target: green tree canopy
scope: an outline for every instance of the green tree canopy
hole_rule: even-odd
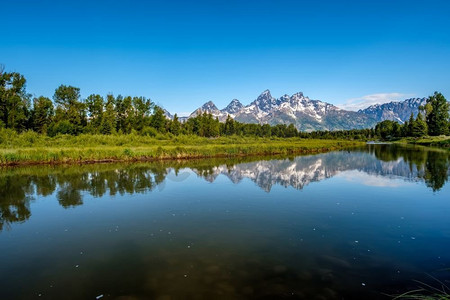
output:
[[[2,126],[20,131],[26,129],[29,116],[30,101],[30,97],[26,92],[26,80],[23,75],[15,72],[8,73],[4,71],[2,66],[0,66],[0,123]]]
[[[46,97],[40,96],[40,97],[33,99],[32,125],[33,129],[37,132],[42,133],[47,133],[47,130],[53,120],[54,112],[54,108],[53,103],[50,99]]]
[[[438,135],[449,134],[449,105],[446,99],[441,93],[435,92],[433,96],[430,96],[427,100],[427,106],[429,103],[428,109],[429,111],[426,117],[426,120],[428,127],[429,134],[434,136]]]

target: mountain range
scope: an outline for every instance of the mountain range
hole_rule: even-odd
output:
[[[339,151],[321,154],[306,156],[298,156],[293,159],[273,160],[251,162],[232,165],[220,165],[215,167],[207,172],[193,168],[192,169],[197,175],[203,177],[210,182],[214,182],[219,175],[227,177],[235,184],[236,184],[247,178],[256,183],[259,187],[268,192],[276,185],[298,189],[302,189],[311,183],[321,181],[338,175],[347,172],[357,172],[359,178],[368,185],[382,186],[383,185],[395,185],[392,180],[398,179],[408,182],[413,182],[424,181],[424,168],[402,158],[386,161],[380,160],[371,150],[356,152],[350,154],[346,151]],[[445,173],[449,176],[450,172],[444,165]],[[342,175],[344,179],[347,176]]]
[[[426,98],[413,98],[398,102],[394,101],[389,103],[372,105],[364,109],[357,111],[351,111],[342,109],[332,104],[317,100],[313,100],[305,96],[301,92],[293,94],[292,96],[284,95],[279,98],[274,98],[271,94],[269,90],[265,90],[254,101],[247,105],[243,105],[239,100],[233,99],[224,109],[218,109],[216,105],[210,100],[194,111],[187,117],[180,118],[181,122],[205,112],[211,114],[222,122],[226,120],[228,116],[239,122],[248,123],[271,124],[269,125],[284,124],[294,124],[298,130],[304,131],[325,130],[341,130],[370,128],[374,126],[379,122],[385,120],[390,120],[397,121],[401,123],[409,119],[411,113],[417,116],[419,106],[426,104]],[[174,118],[168,111],[164,111],[168,118]]]

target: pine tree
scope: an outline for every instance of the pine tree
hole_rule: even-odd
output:
[[[421,113],[419,112],[417,116],[416,120],[414,120],[412,127],[411,136],[415,137],[419,137],[424,136],[427,134],[427,125],[425,121],[424,121]]]
[[[441,93],[435,92],[433,96],[430,96],[427,100],[427,106],[429,103],[429,111],[426,117],[426,120],[428,127],[429,134],[434,136],[438,135],[447,134],[449,133],[449,105],[446,99]]]
[[[154,128],[158,131],[162,133],[165,133],[166,123],[167,120],[164,114],[164,112],[160,107],[156,106],[155,105],[154,109],[152,117],[151,115],[150,126]]]
[[[235,123],[234,118],[233,120],[229,114],[225,122],[224,129],[224,134],[227,135],[231,135],[235,134]]]
[[[407,136],[412,136],[413,134],[415,122],[413,113],[411,111],[411,113],[408,123]]]
[[[171,120],[170,128],[170,132],[175,135],[179,135],[180,133],[181,127],[181,123],[179,121],[177,114],[175,114],[172,121]]]

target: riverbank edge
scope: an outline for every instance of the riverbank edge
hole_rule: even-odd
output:
[[[210,145],[188,146],[184,145],[156,146],[139,146],[131,147],[127,146],[111,147],[106,146],[92,147],[68,147],[60,148],[40,147],[36,148],[4,149],[0,149],[0,166],[54,165],[71,164],[83,164],[129,162],[146,162],[168,160],[182,160],[210,158],[230,158],[251,156],[290,155],[313,154],[364,146],[366,142],[358,141],[334,140],[319,140],[323,143],[318,143],[318,139],[309,144],[310,140],[303,140],[296,143],[288,143],[284,144],[276,143],[248,144],[220,145],[214,144]]]
[[[436,137],[432,137],[410,138],[404,138],[400,140],[396,141],[393,143],[402,144],[417,145],[424,146],[441,148],[445,149],[450,150],[450,136],[438,136]]]

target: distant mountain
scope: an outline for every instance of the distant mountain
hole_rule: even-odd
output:
[[[302,189],[312,182],[316,182],[333,177],[342,172],[351,171],[357,171],[371,176],[375,179],[386,178],[387,180],[394,179],[401,179],[411,182],[415,182],[423,180],[423,170],[416,165],[408,163],[405,159],[397,159],[390,161],[384,161],[377,158],[375,154],[368,151],[355,152],[350,155],[345,151],[337,151],[330,153],[296,157],[295,159],[272,160],[243,163],[231,166],[229,165],[220,165],[207,172],[193,168],[194,172],[203,177],[210,182],[214,182],[219,175],[227,176],[234,184],[241,182],[243,179],[248,178],[254,182],[265,191],[269,192],[274,185],[280,185],[286,187],[292,187],[296,189]],[[374,184],[380,184],[376,180]]]
[[[237,121],[262,124],[267,123],[272,125],[293,123],[299,130],[307,131],[318,130],[339,130],[353,128],[365,128],[374,126],[376,122],[372,118],[360,113],[343,110],[331,104],[317,100],[312,100],[305,96],[300,92],[291,96],[284,95],[278,99],[271,96],[270,91],[266,90],[254,101],[249,105],[244,107],[237,113],[235,118]]]
[[[300,92],[290,96],[286,94],[278,98],[273,97],[269,90],[265,90],[252,102],[248,105],[244,106],[239,100],[233,99],[224,109],[220,109],[210,100],[194,111],[187,117],[181,117],[179,121],[185,121],[189,118],[195,117],[205,112],[211,114],[222,122],[229,116],[239,122],[276,125],[279,124],[294,124],[296,128],[302,131],[327,130],[341,130],[370,128],[374,126],[379,122],[385,120],[393,120],[402,123],[409,119],[411,112],[416,116],[418,112],[418,108],[426,103],[426,98],[414,98],[399,102],[394,102],[372,105],[365,109],[357,111],[350,111],[339,108],[331,104],[318,100],[312,100],[305,96]],[[171,119],[171,115],[167,112],[166,116]]]
[[[166,118],[171,119],[173,119],[174,116],[168,111],[166,109],[162,108],[163,111]]]
[[[372,105],[365,109],[357,111],[360,113],[362,113],[373,118],[378,122],[385,120],[389,120],[396,121],[402,123],[409,119],[412,112],[415,118],[418,113],[420,106],[424,106],[426,103],[426,98],[412,98],[399,102],[391,102],[383,104],[378,104]]]
[[[212,101],[208,101],[189,115],[189,118],[195,117],[202,114],[206,112],[207,113],[211,114],[216,117],[220,116],[223,114],[221,112]]]
[[[353,128],[365,128],[373,126],[376,124],[375,120],[371,117],[361,113],[343,110],[331,104],[316,100],[311,100],[302,93],[297,93],[291,96],[285,95],[277,99],[272,96],[269,90],[266,90],[255,100],[245,107],[238,99],[233,99],[226,108],[219,110],[215,104],[211,101],[207,102],[201,107],[192,112],[189,117],[194,117],[204,112],[209,113],[216,117],[221,121],[225,121],[228,115],[239,122],[248,123],[269,124],[273,125],[280,124],[288,124],[292,123],[300,130],[306,131],[319,130],[337,130]]]
[[[221,114],[222,113],[229,115],[233,118],[235,117],[236,113],[237,113],[244,107],[242,103],[238,100],[237,99],[233,99],[227,107],[221,110]]]

